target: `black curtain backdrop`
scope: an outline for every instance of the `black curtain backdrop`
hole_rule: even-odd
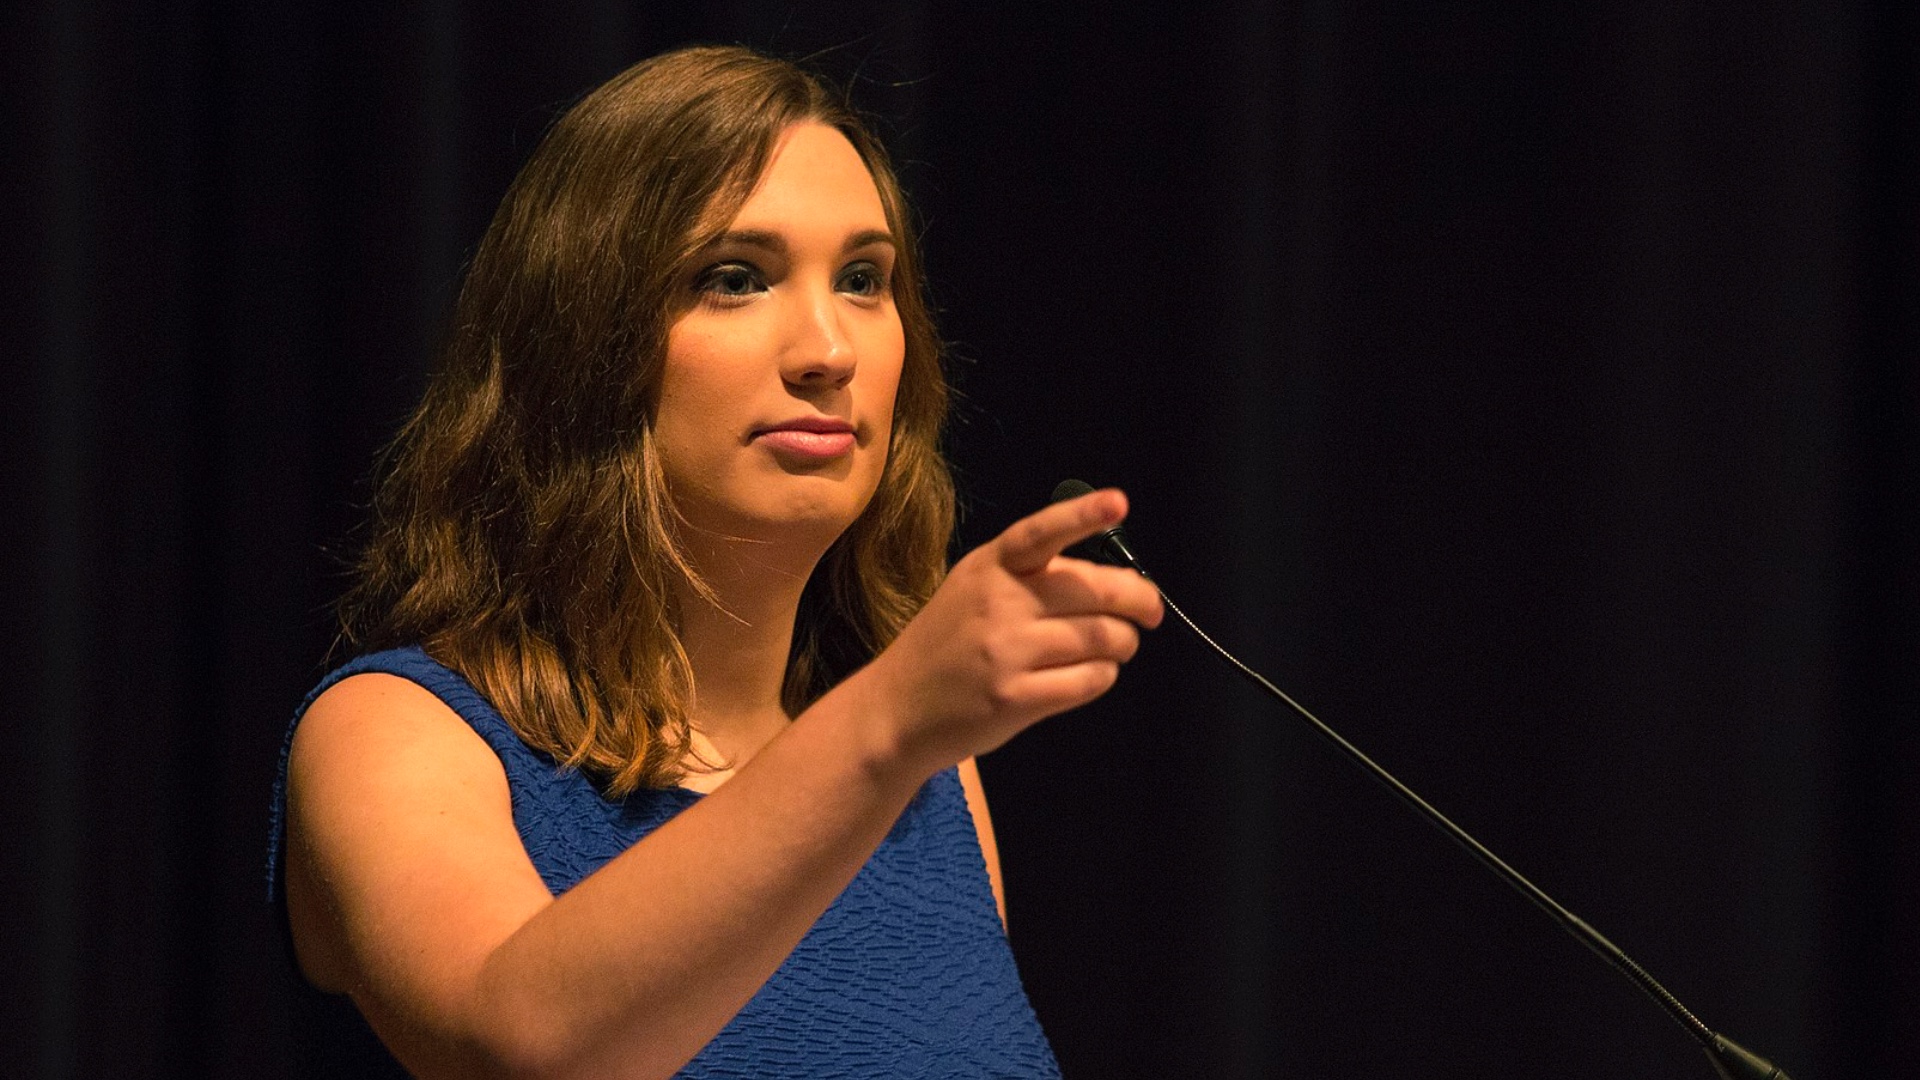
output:
[[[516,167],[559,108],[637,58],[688,41],[742,42],[799,57],[854,85],[898,155],[920,215],[961,401],[951,440],[974,544],[1039,504],[1062,476],[1122,484],[1135,499],[1134,539],[1165,587],[1202,623],[1660,976],[1707,1021],[1808,1080],[1912,1075],[1920,1048],[1920,491],[1920,52],[1910,3],[1254,4],[1139,5],[619,4],[26,3],[0,14],[6,116],[4,401],[5,868],[0,1076],[301,1078],[287,1035],[288,984],[262,878],[270,781],[284,726],[331,643],[327,615],[376,451],[416,396],[461,266]],[[1709,1077],[1710,1068],[1676,1025],[1523,902],[1171,628],[1156,633],[1112,695],[1029,733],[982,763],[1003,838],[1015,952],[1070,1077]]]

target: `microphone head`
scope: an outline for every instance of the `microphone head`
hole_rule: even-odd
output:
[[[1071,547],[1069,551],[1089,560],[1119,566],[1130,567],[1144,576],[1148,576],[1129,546],[1125,536],[1118,525]],[[1055,503],[1078,497],[1095,491],[1092,486],[1078,479],[1066,479],[1056,485],[1050,501]]]
[[[1078,497],[1090,493],[1095,489],[1083,481],[1076,479],[1065,479],[1058,484],[1053,491],[1050,502],[1056,503]]]

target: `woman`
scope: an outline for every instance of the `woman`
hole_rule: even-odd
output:
[[[953,494],[935,445],[946,399],[901,197],[881,150],[846,110],[794,67],[736,49],[690,49],[622,73],[561,118],[510,190],[469,269],[441,370],[400,438],[343,623],[361,657],[322,681],[291,733],[284,783],[284,892],[299,968],[316,988],[348,996],[398,1061],[420,1076],[1043,1075],[1055,1069],[1006,953],[992,833],[972,761],[1029,724],[1103,694],[1161,612],[1156,594],[1135,574],[1060,557],[1061,550],[1125,516],[1121,493],[1104,491],[1042,509],[943,572]]]

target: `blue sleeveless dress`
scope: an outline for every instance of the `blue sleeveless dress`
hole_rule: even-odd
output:
[[[926,782],[864,867],[757,994],[679,1075],[688,1078],[839,1078],[1058,1077],[1059,1069],[1024,992],[995,905],[981,850],[956,770],[948,769]],[[586,777],[529,748],[471,684],[415,646],[363,656],[333,671],[308,696],[300,713],[325,689],[353,674],[377,672],[403,677],[429,690],[474,728],[500,758],[509,783],[514,821],[527,851],[549,889],[558,896],[702,796],[683,789],[643,790],[622,801],[608,801]],[[284,826],[285,751],[275,791],[269,861],[270,896],[276,891]]]

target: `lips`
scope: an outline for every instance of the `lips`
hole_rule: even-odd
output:
[[[805,460],[829,460],[850,453],[855,445],[854,425],[838,418],[822,416],[806,416],[755,429],[752,438],[778,454]]]

